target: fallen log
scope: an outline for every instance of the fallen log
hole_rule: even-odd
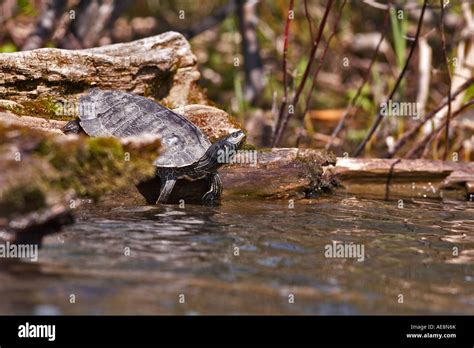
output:
[[[224,186],[223,199],[232,196],[272,199],[292,199],[313,198],[331,191],[340,185],[329,169],[323,169],[335,164],[336,157],[324,151],[308,149],[284,148],[279,148],[266,151],[250,150],[240,153],[236,160],[240,162],[222,168],[219,172]],[[169,199],[170,203],[200,203],[200,198],[207,190],[208,186],[206,180],[200,180],[181,186],[179,180]],[[160,181],[157,177],[142,182],[137,186],[140,193],[144,196],[147,203],[154,204],[159,196]]]
[[[205,103],[205,98],[198,89],[196,83],[200,75],[197,68],[196,59],[191,50],[188,42],[180,33],[168,32],[163,34],[127,43],[117,44],[82,50],[67,50],[51,48],[45,48],[29,51],[0,54],[0,98],[16,102],[20,104],[34,100],[38,102],[52,101],[57,102],[65,99],[69,102],[74,102],[78,96],[93,87],[120,90],[151,97],[161,101],[172,107],[177,107],[197,102]]]
[[[440,161],[417,159],[413,160],[345,158],[338,158],[334,172],[339,175],[347,193],[360,197],[393,199],[404,198],[429,198],[440,199],[444,198],[465,199],[470,199],[471,189],[474,182],[474,163],[467,162]]]
[[[360,198],[383,199],[437,199],[474,200],[474,163],[422,160],[403,160],[397,164],[397,160],[341,158],[336,159],[330,154],[318,150],[287,148],[255,152],[256,163],[238,163],[222,168],[219,172],[224,185],[223,199],[230,197],[244,197],[266,199],[297,199],[315,198],[338,189],[339,194],[348,194]],[[197,181],[189,185],[177,185],[171,197],[171,203],[198,203],[207,186],[205,181]],[[154,204],[159,194],[160,180],[155,178],[140,183],[138,188],[148,204]],[[127,194],[136,198],[135,202],[139,204],[142,200],[130,190]]]
[[[225,195],[238,195],[251,197],[281,199],[293,199],[312,198],[323,193],[328,193],[339,186],[330,169],[324,169],[335,164],[336,159],[334,155],[323,150],[286,148],[275,148],[268,151],[259,151],[255,153],[256,163],[237,163],[222,169],[222,179],[225,190]]]
[[[331,192],[342,185],[338,193],[353,195],[360,198],[383,199],[439,199],[474,200],[474,163],[422,160],[400,160],[344,158],[335,159],[332,155],[318,150],[287,148],[280,148],[255,152],[256,163],[237,163],[221,169],[220,173],[224,188],[223,197],[245,197],[269,199],[301,199],[318,197],[322,194]],[[194,196],[202,195],[205,182],[196,182],[185,191],[177,190],[173,192],[173,203],[186,202]],[[139,187],[142,194],[147,197],[148,203],[153,204],[158,196],[160,184],[158,179],[146,182],[147,186]]]

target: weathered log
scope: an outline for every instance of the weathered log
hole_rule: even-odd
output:
[[[339,185],[330,171],[323,168],[335,164],[335,157],[324,151],[307,149],[301,150],[293,148],[281,148],[267,151],[249,151],[241,153],[235,160],[239,162],[222,168],[219,172],[224,186],[223,197],[234,196],[275,199],[292,199],[311,198],[331,191]],[[169,199],[170,203],[200,203],[200,198],[209,188],[205,179],[183,185],[178,181]],[[149,204],[154,204],[159,196],[160,182],[158,177],[141,182],[137,188]]]
[[[452,198],[465,199],[469,192],[470,183],[474,182],[474,163],[470,162],[437,161],[429,160],[364,159],[354,158],[338,158],[334,172],[339,175],[347,193],[362,197],[395,199],[399,198]]]
[[[264,198],[311,198],[323,193],[328,193],[339,185],[330,171],[325,168],[335,164],[336,156],[321,150],[286,148],[276,148],[271,150],[256,152],[256,163],[237,163],[222,169],[222,179],[225,190],[225,195],[239,195]]]
[[[196,102],[204,103],[204,98],[197,88],[196,83],[200,76],[196,64],[196,58],[193,54],[187,41],[180,33],[168,32],[163,34],[128,43],[117,44],[82,50],[66,50],[51,48],[44,48],[30,51],[0,54],[0,98],[14,101],[19,103],[28,102],[37,98],[50,99],[56,102],[65,99],[70,102],[75,101],[79,95],[92,87],[121,90],[162,100],[169,106],[177,107]]]
[[[333,156],[318,150],[298,150],[293,148],[287,149],[282,148],[269,151],[257,151],[257,164],[238,163],[222,168],[220,172],[224,187],[223,198],[234,196],[273,199],[293,199],[312,198],[338,187],[338,178],[342,186],[339,193],[346,193],[361,198],[386,199],[443,199],[474,200],[474,163],[421,160],[400,160],[372,159],[338,158],[336,162]],[[185,203],[202,193],[205,182],[196,182],[184,189],[178,189],[173,192],[173,202],[177,203],[181,198]],[[153,182],[149,181],[146,186],[140,187],[142,194],[147,195],[148,202],[153,204],[159,193],[160,181],[155,178]]]

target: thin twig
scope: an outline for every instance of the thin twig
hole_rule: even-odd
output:
[[[444,0],[440,0],[441,9],[440,16],[440,21],[441,41],[446,67],[448,75],[448,109],[446,118],[445,137],[445,148],[443,158],[443,160],[446,160],[448,154],[449,148],[449,130],[451,114],[451,86],[452,82],[449,64],[449,60],[448,55],[446,48],[446,41],[444,23]]]
[[[325,45],[324,50],[321,56],[317,67],[313,76],[312,83],[307,96],[306,101],[306,105],[303,114],[303,120],[309,109],[311,100],[312,94],[316,85],[317,78],[320,70],[325,60],[326,55],[331,42],[337,31],[338,25],[344,8],[348,0],[344,0],[340,8],[334,24],[332,32]]]
[[[363,3],[376,9],[381,10],[386,10],[390,8],[390,5],[381,3],[374,0],[363,0]],[[416,10],[422,8],[422,4],[421,6],[416,3],[409,3],[405,5],[404,4],[404,9],[409,11]],[[437,9],[439,7],[436,5],[427,4],[427,8],[433,9]],[[399,7],[401,6],[400,3],[396,6]]]
[[[282,101],[278,115],[277,122],[274,130],[273,143],[275,145],[275,140],[283,119],[286,108],[288,101],[288,83],[287,60],[288,42],[289,34],[291,19],[290,14],[293,10],[294,0],[290,0],[286,22],[284,32],[284,37],[283,56],[282,61],[283,83],[284,93]]]
[[[387,201],[389,200],[390,189],[390,185],[393,177],[393,174],[395,166],[401,162],[403,160],[399,158],[399,159],[396,160],[391,164],[387,179],[386,185],[385,194],[384,200]]]
[[[415,147],[407,153],[404,157],[407,158],[412,158],[424,147],[424,151],[421,157],[423,158],[433,140],[437,138],[441,135],[443,130],[446,125],[446,118],[441,125],[440,125],[434,130],[430,133],[426,135],[424,139]],[[453,119],[459,115],[466,109],[474,104],[474,98],[466,103],[460,108],[451,115],[451,119]]]
[[[301,81],[297,88],[296,92],[293,98],[292,104],[295,109],[300,96],[303,91],[305,85],[312,67],[313,61],[314,63],[316,53],[319,46],[324,28],[328,18],[328,16],[334,2],[334,0],[328,0],[324,14],[319,27],[318,33],[316,38],[313,42],[309,57],[310,58],[306,67]],[[279,128],[276,133],[276,136],[273,143],[274,148],[279,142],[288,124],[288,123],[291,116],[285,108],[283,115],[283,120]]]
[[[407,141],[419,131],[424,124],[432,118],[442,109],[449,103],[446,99],[436,108],[430,112],[415,126],[409,130],[405,132],[401,138],[397,142],[391,150],[386,152],[383,157],[386,158],[391,158]],[[474,82],[474,78],[470,78],[463,84],[452,94],[452,98],[454,98],[461,93],[471,86]]]
[[[354,96],[351,100],[334,130],[329,141],[326,145],[326,149],[330,149],[335,139],[343,128],[346,118],[350,115],[358,100],[364,87],[368,81],[370,77],[372,69],[374,65],[380,49],[385,37],[388,30],[388,22],[390,11],[388,8],[384,16],[383,26],[383,30],[379,41],[373,54],[368,68],[364,77],[359,87]],[[390,0],[389,4],[391,4],[391,0]]]
[[[418,44],[418,40],[421,32],[422,25],[427,3],[428,0],[424,0],[423,7],[418,21],[416,33],[415,38],[411,46],[409,54],[407,58],[404,66],[387,100],[387,104],[394,96],[408,68],[409,63]],[[356,150],[354,154],[355,157],[359,156],[364,150],[366,145],[373,135],[382,121],[383,117],[380,111],[379,111],[373,124],[364,140],[360,143]]]

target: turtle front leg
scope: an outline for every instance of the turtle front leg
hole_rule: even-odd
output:
[[[173,189],[176,182],[176,178],[167,178],[161,180],[162,184],[161,185],[160,194],[156,204],[160,203],[164,204],[167,203],[169,197]]]
[[[217,203],[222,193],[222,191],[223,187],[222,182],[217,172],[216,172],[209,174],[210,176],[210,187],[209,191],[204,194],[202,198],[202,200],[203,204],[208,205],[213,205]]]

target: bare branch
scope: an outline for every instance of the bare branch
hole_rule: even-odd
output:
[[[291,19],[290,13],[293,12],[294,0],[290,0],[286,21],[284,32],[284,37],[283,56],[282,63],[283,83],[284,93],[283,98],[278,115],[278,117],[274,132],[273,141],[273,146],[275,146],[275,142],[277,134],[281,126],[282,121],[284,116],[288,100],[288,79],[287,62],[288,42]]]
[[[345,120],[351,113],[356,104],[364,86],[365,86],[368,81],[370,77],[371,71],[374,65],[382,44],[384,40],[389,27],[388,22],[390,11],[388,8],[384,16],[383,29],[380,39],[377,44],[376,48],[372,56],[369,66],[363,79],[356,93],[350,102],[334,130],[329,141],[326,145],[326,149],[330,149],[334,140],[338,135],[343,128]],[[392,2],[390,0],[389,4]]]
[[[313,76],[312,83],[306,101],[306,105],[303,114],[302,113],[303,120],[309,109],[311,100],[312,94],[316,85],[317,78],[320,70],[325,60],[326,55],[331,42],[337,31],[337,28],[344,8],[348,0],[344,0],[340,8],[336,19],[334,25],[332,32],[326,43],[324,50],[321,56],[317,67]]]
[[[237,10],[239,22],[239,27],[242,39],[242,44],[241,46],[244,59],[245,85],[244,98],[253,105],[257,104],[262,91],[264,87],[263,67],[260,55],[260,51],[257,33],[256,29],[257,29],[258,18],[256,12],[257,0],[238,0]]]
[[[417,133],[426,122],[432,118],[442,109],[449,103],[446,99],[435,109],[430,112],[415,126],[406,132],[404,134],[397,142],[394,146],[392,150],[388,151],[383,157],[386,158],[390,158],[413,136]],[[452,93],[451,97],[454,98],[463,92],[468,88],[474,83],[474,78],[470,78],[455,91],[457,92]]]
[[[446,127],[447,119],[445,119],[443,123],[438,126],[435,130],[425,136],[423,140],[421,141],[408,152],[404,157],[407,158],[413,158],[423,148],[427,149],[430,145],[433,140],[440,134],[442,130]],[[451,115],[451,119],[453,119],[464,112],[468,108],[474,104],[474,99],[467,102],[460,108]]]
[[[446,48],[446,41],[444,25],[444,6],[443,0],[440,0],[441,11],[440,20],[441,44],[447,71],[448,75],[448,96],[447,94],[448,100],[448,110],[446,118],[445,137],[445,149],[443,157],[443,160],[446,160],[448,154],[449,148],[449,129],[451,114],[451,88],[452,82],[449,64],[449,60],[448,55]]]
[[[309,60],[307,64],[301,81],[297,88],[296,92],[293,98],[292,104],[295,109],[298,103],[300,95],[302,93],[310,72],[315,59],[316,54],[328,17],[330,11],[335,0],[328,0],[324,14],[320,24],[317,36],[313,43],[309,56]],[[277,129],[276,136],[274,140],[273,147],[275,147],[279,142],[288,124],[290,117],[290,115],[287,110],[284,110],[284,115],[282,123],[279,129]]]
[[[423,6],[418,22],[415,38],[411,46],[409,54],[407,58],[404,66],[388,98],[387,97],[387,102],[393,98],[408,68],[409,63],[413,55],[415,49],[418,44],[418,40],[420,35],[421,30],[427,3],[428,0],[424,0]],[[367,135],[357,148],[353,156],[359,156],[364,150],[367,143],[371,138],[377,129],[381,122],[383,117],[380,111],[379,111],[373,124]]]
[[[312,19],[307,6],[307,0],[304,0],[304,4],[305,14],[308,24],[308,27],[311,39],[311,42],[314,42],[314,36],[312,26]]]

